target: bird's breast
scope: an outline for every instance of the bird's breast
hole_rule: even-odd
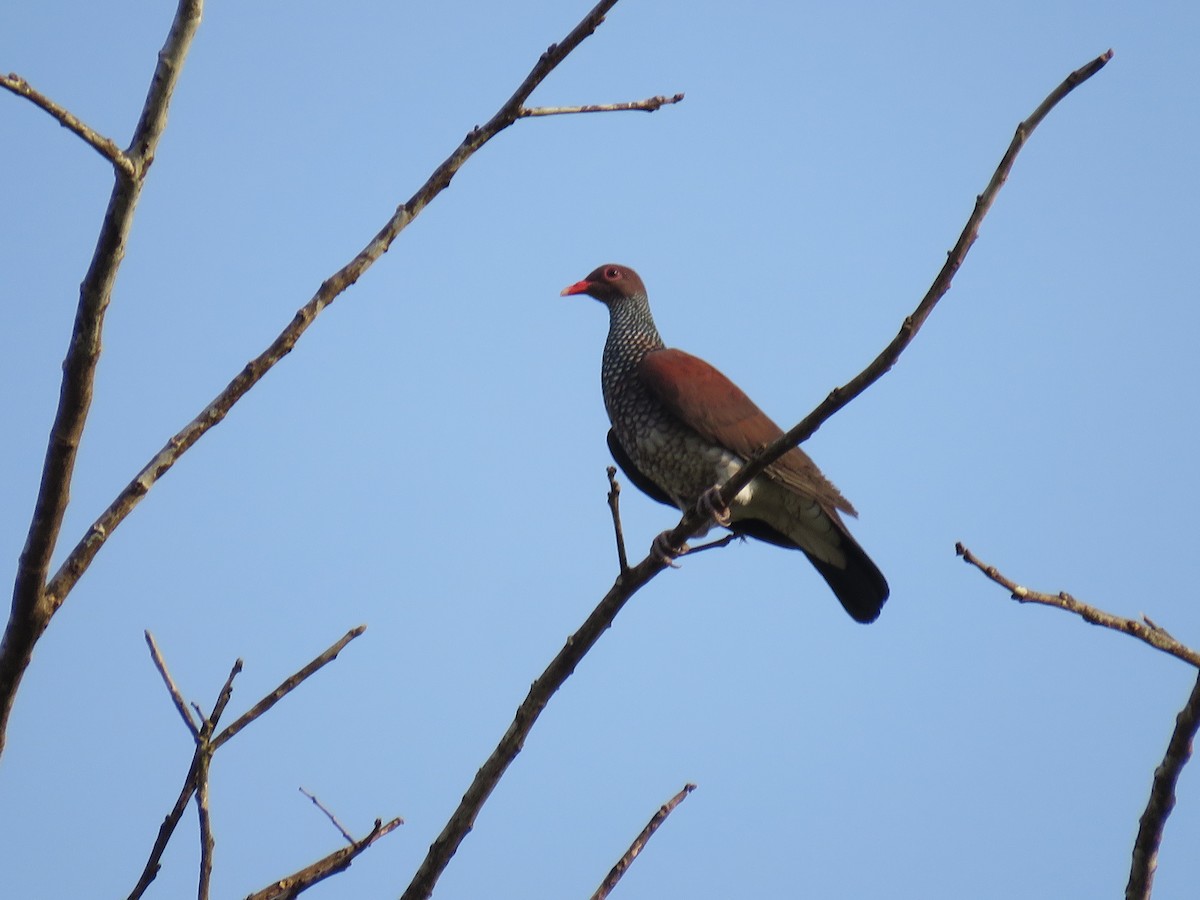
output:
[[[725,481],[739,470],[744,461],[734,453],[707,440],[694,431],[666,416],[657,418],[647,417],[640,419],[641,425],[624,430],[614,422],[618,439],[637,467],[669,495],[681,510],[691,509],[704,491]],[[734,505],[746,505],[752,500],[753,483],[735,497]]]

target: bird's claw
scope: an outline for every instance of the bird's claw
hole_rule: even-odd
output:
[[[688,552],[688,545],[684,544],[677,547],[671,544],[670,540],[671,530],[661,532],[655,537],[652,543],[651,554],[659,561],[673,568],[680,568],[679,564],[675,562],[676,558]]]
[[[731,522],[730,510],[722,501],[719,487],[713,486],[706,490],[697,501],[697,509],[699,513],[711,518],[714,522],[723,527],[729,527]]]

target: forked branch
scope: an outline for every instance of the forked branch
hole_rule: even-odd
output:
[[[249,896],[246,900],[290,900],[321,881],[348,868],[357,856],[377,841],[403,824],[403,820],[397,817],[386,823],[376,818],[373,829],[365,836],[333,852],[303,869],[279,880]]]
[[[978,569],[988,578],[1008,590],[1012,599],[1022,603],[1035,603],[1059,608],[1074,613],[1089,623],[1121,632],[1136,638],[1195,667],[1200,668],[1200,653],[1181,643],[1163,628],[1145,617],[1140,621],[1115,615],[1080,601],[1066,592],[1051,594],[1028,589],[1004,575],[994,567],[983,562],[961,543],[956,543],[956,552],[964,561]]]
[[[232,694],[233,680],[243,667],[240,658],[234,665],[209,716],[198,714],[201,724],[197,727],[182,700],[182,695],[167,672],[166,665],[153,637],[147,632],[146,637],[155,665],[163,679],[174,704],[180,711],[196,745],[195,751],[178,798],[161,825],[148,859],[129,897],[134,900],[143,896],[160,869],[162,856],[190,800],[195,794],[200,821],[201,855],[199,896],[206,897],[211,877],[213,842],[207,794],[208,770],[212,757],[220,747],[330,661],[350,642],[365,631],[365,626],[357,626],[290,677],[219,734],[215,730]],[[379,834],[374,833],[352,845],[359,848],[340,866],[344,869],[359,852],[399,824],[398,820],[390,824]],[[341,869],[334,868],[327,871],[321,878]]]

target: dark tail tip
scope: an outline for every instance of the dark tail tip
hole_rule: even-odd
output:
[[[848,614],[857,622],[867,624],[876,620],[891,592],[884,576],[862,549],[851,540],[845,540],[842,548],[847,556],[846,568],[839,568],[808,555],[809,560],[826,581]]]
[[[841,547],[847,558],[846,568],[840,568],[815,558],[793,541],[762,521],[750,519],[733,523],[733,531],[779,546],[802,550],[816,569],[826,581],[849,615],[859,623],[867,624],[876,620],[889,596],[890,589],[882,573],[848,532],[843,529]]]

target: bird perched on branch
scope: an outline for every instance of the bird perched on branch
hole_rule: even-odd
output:
[[[587,294],[608,307],[610,323],[602,360],[602,392],[611,425],[607,440],[614,458],[631,482],[654,499],[686,511],[694,508],[734,532],[803,552],[826,581],[851,617],[864,624],[876,620],[890,592],[885,578],[847,530],[839,512],[857,515],[850,504],[801,449],[795,448],[778,458],[723,508],[717,488],[759,450],[784,433],[744,392],[708,363],[681,350],[666,348],[652,317],[642,279],[629,267],[607,263],[562,291],[562,296]],[[655,552],[668,561],[686,550],[672,546],[665,531],[655,539]]]

